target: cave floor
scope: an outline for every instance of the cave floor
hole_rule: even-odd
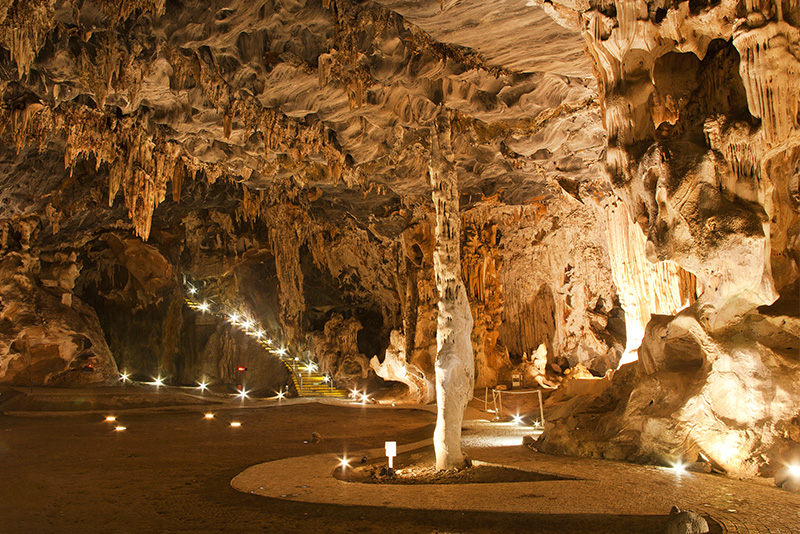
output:
[[[690,473],[679,476],[662,468],[542,455],[517,444],[518,429],[472,420],[466,424],[464,444],[473,459],[577,478],[547,482],[408,487],[349,484],[328,476],[345,450],[354,456],[395,439],[402,448],[426,442],[433,433],[434,415],[429,410],[310,402],[305,399],[285,401],[238,401],[211,396],[203,397],[172,389],[113,388],[98,390],[0,390],[0,533],[182,532],[339,533],[441,533],[474,532],[611,533],[662,532],[667,511],[673,504],[698,511],[712,519],[712,532],[800,532],[800,497],[759,482]],[[285,467],[272,473],[269,486],[280,492],[268,497],[233,490],[230,481],[253,466],[277,466]],[[302,478],[310,471],[326,473],[320,480],[342,484],[333,496]],[[400,489],[421,492],[416,494],[382,494]],[[311,443],[312,431],[324,437],[322,443]],[[105,422],[106,415],[116,415],[117,421]],[[116,425],[127,427],[124,431],[113,431]],[[481,417],[476,409],[467,415]],[[211,410],[214,419],[202,417]]]

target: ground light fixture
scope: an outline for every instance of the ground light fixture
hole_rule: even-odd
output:
[[[198,307],[199,310],[203,313],[205,313],[209,311],[209,304],[206,302],[202,302]]]
[[[114,428],[114,430],[117,432],[125,431],[127,427],[119,425]]]
[[[791,476],[796,478],[800,478],[800,464],[788,464],[787,467]]]
[[[111,415],[105,417],[105,421],[108,422],[112,422],[116,421],[116,416],[112,415]]]
[[[385,444],[385,453],[388,459],[388,468],[393,470],[393,460],[397,455],[397,443],[394,441],[386,441]]]
[[[513,422],[519,425],[523,425],[523,417],[518,414],[514,416],[513,417]]]
[[[676,474],[680,475],[686,472],[686,465],[681,462],[683,461],[678,460],[672,467]]]
[[[247,399],[247,391],[243,389],[236,395],[241,399],[244,400],[246,397]]]
[[[157,387],[160,387],[164,385],[163,380],[163,379],[159,374],[159,376],[155,378],[154,382],[151,383]]]
[[[230,427],[232,427],[236,428],[241,427],[241,422],[235,421],[234,422],[230,422]]]
[[[205,413],[204,416],[205,419],[212,419],[214,418],[214,414],[210,412],[209,413]]]
[[[124,383],[126,383],[129,379],[129,375],[125,372],[124,372],[120,374],[120,380]]]
[[[199,383],[198,387],[201,391],[205,391],[206,390],[208,385],[205,381]]]
[[[282,400],[285,399],[285,393],[282,388],[281,390],[278,391],[275,398],[278,400]]]
[[[343,470],[349,467],[349,459],[345,456],[343,456],[343,457],[339,459],[339,465]]]

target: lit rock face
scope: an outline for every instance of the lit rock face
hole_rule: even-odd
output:
[[[800,42],[800,7],[794,4],[723,1],[710,5],[687,2],[669,6],[622,0],[616,3],[558,4],[558,11],[568,19],[580,23],[598,79],[608,140],[607,165],[618,200],[613,201],[616,211],[625,206],[647,239],[644,253],[651,262],[673,261],[680,268],[642,267],[641,259],[625,258],[636,251],[613,246],[613,236],[626,233],[636,239],[637,227],[625,229],[625,214],[610,214],[614,276],[627,311],[634,307],[652,315],[644,333],[637,367],[620,369],[613,385],[569,416],[555,420],[542,446],[547,450],[660,461],[679,458],[694,460],[701,452],[716,465],[731,472],[748,474],[777,468],[782,457],[799,442],[791,430],[800,407],[798,312],[798,195],[800,61],[794,51]],[[658,302],[658,306],[640,306],[635,295]],[[568,440],[582,440],[579,449]]]
[[[438,350],[435,362],[437,411],[437,422],[434,434],[434,447],[436,455],[436,466],[438,470],[463,467],[465,461],[461,452],[461,427],[464,411],[473,391],[475,369],[471,337],[473,326],[473,319],[461,274],[461,220],[458,203],[458,189],[454,170],[448,156],[451,150],[451,132],[450,117],[445,113],[437,117],[431,147],[430,177],[436,216],[436,224],[434,256],[434,269],[439,296],[438,307],[437,345]]]
[[[335,315],[361,324],[347,353],[363,356],[349,380],[363,380],[367,358],[384,358],[392,330],[400,330],[407,368],[419,374],[420,400],[429,399],[437,347],[437,291],[433,255],[436,218],[428,175],[433,121],[442,106],[452,114],[451,157],[463,227],[461,267],[475,325],[471,341],[476,360],[476,384],[488,386],[507,379],[522,355],[544,343],[553,362],[585,365],[599,374],[615,366],[621,353],[620,304],[610,275],[603,220],[590,205],[609,188],[597,170],[604,139],[592,70],[577,33],[559,27],[540,9],[527,6],[525,0],[462,4],[349,1],[245,2],[235,1],[136,2],[19,0],[0,7],[1,84],[0,219],[12,227],[32,218],[39,230],[27,236],[36,255],[74,252],[81,267],[73,294],[95,310],[108,346],[119,367],[146,379],[162,371],[177,383],[192,384],[213,371],[220,382],[232,379],[212,348],[241,342],[236,335],[220,342],[221,330],[184,306],[185,275],[220,312],[252,313],[275,339],[295,353],[326,359],[315,343]]]
[[[408,362],[405,352],[405,342],[399,330],[392,330],[390,338],[390,344],[387,348],[382,362],[375,355],[370,361],[370,366],[378,377],[390,382],[398,382],[404,384],[407,388],[407,392],[397,396],[398,400],[414,403],[427,404],[435,399],[435,384],[426,374],[416,366]]]
[[[39,386],[102,385],[117,380],[117,368],[107,344],[94,309],[76,297],[73,292],[75,281],[81,269],[76,252],[44,253],[30,249],[30,240],[38,230],[35,219],[5,229],[0,264],[0,317],[4,330],[0,348],[0,378],[13,385]],[[14,234],[20,235],[19,241],[13,238]]]
[[[343,319],[341,315],[334,314],[325,325],[323,333],[315,335],[311,345],[317,363],[321,372],[328,374],[332,377],[335,383],[341,387],[358,388],[360,381],[367,378],[370,367],[366,356],[358,351],[357,334],[363,328],[358,320],[354,318]]]

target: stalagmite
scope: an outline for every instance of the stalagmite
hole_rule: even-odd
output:
[[[471,397],[474,384],[474,366],[471,339],[473,320],[461,274],[460,247],[461,225],[456,174],[451,162],[446,157],[451,153],[449,116],[441,114],[435,119],[435,129],[431,138],[430,175],[434,205],[436,210],[436,239],[434,251],[434,269],[439,296],[438,309],[436,372],[436,392],[438,408],[437,422],[434,434],[434,444],[436,456],[436,468],[440,470],[462,467],[465,461],[461,451],[461,427],[464,410],[468,401]]]

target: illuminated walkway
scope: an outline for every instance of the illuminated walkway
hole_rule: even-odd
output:
[[[339,464],[339,456],[326,454],[283,459],[250,467],[232,480],[231,485],[239,491],[272,498],[322,504],[353,505],[434,510],[495,512],[564,515],[608,516],[666,516],[673,505],[696,511],[718,524],[709,523],[713,532],[761,532],[790,534],[800,532],[800,496],[757,481],[741,481],[717,475],[678,473],[671,469],[605,461],[551,456],[535,453],[520,445],[498,447],[512,438],[497,424],[472,421],[467,424],[465,445],[467,454],[474,460],[567,477],[567,480],[480,484],[440,485],[383,485],[344,482],[334,478],[331,473]],[[382,448],[369,451],[351,451],[349,457],[358,458],[365,454],[372,458],[383,456]],[[399,452],[416,449],[431,442],[418,442],[410,444],[398,443]]]

